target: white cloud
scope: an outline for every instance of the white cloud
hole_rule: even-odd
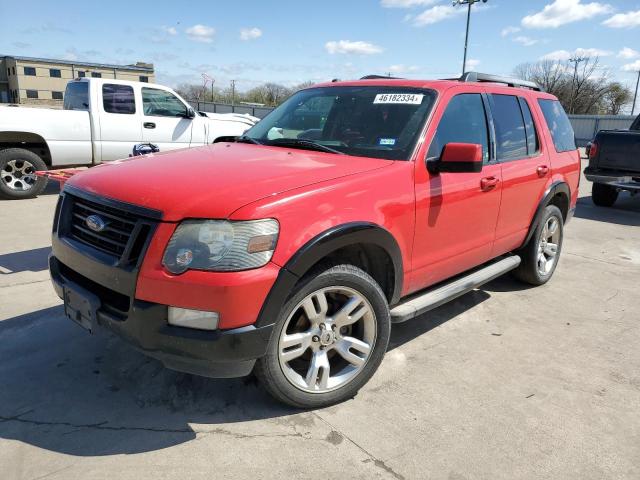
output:
[[[621,13],[614,15],[608,19],[603,22],[603,25],[613,28],[631,28],[635,27],[640,26],[640,10],[635,11],[630,11],[625,13]]]
[[[626,64],[621,68],[623,71],[632,72],[636,72],[640,71],[640,59],[632,63]]]
[[[538,43],[539,41],[535,39],[525,36],[518,36],[514,38],[513,37],[513,41],[520,44],[524,46],[532,46]]]
[[[169,35],[174,36],[178,35],[176,34],[178,33],[176,28],[174,27],[170,27],[164,26],[160,28]]]
[[[185,32],[190,40],[203,43],[211,43],[215,34],[215,28],[200,24],[198,24],[191,27],[187,28]]]
[[[400,74],[414,72],[420,69],[418,66],[412,65],[408,66],[403,64],[395,64],[397,65],[393,65],[389,66],[387,70],[392,73]]]
[[[419,27],[434,24],[458,15],[465,14],[466,10],[463,8],[456,8],[451,5],[437,5],[426,10],[420,14],[413,17],[408,15],[407,19],[412,21],[413,25]]]
[[[613,10],[610,5],[596,2],[586,3],[581,3],[581,0],[555,0],[553,3],[546,5],[543,10],[532,15],[525,16],[522,20],[522,25],[527,28],[556,28],[566,24],[591,18],[598,15],[609,13]]]
[[[258,38],[262,36],[263,33],[262,30],[256,27],[252,27],[254,28],[242,28],[240,31],[240,39],[244,41],[253,40]]]
[[[357,41],[341,40],[339,41],[330,41],[325,44],[325,48],[329,54],[349,54],[368,55],[381,53],[384,50],[380,47],[371,43],[362,41]]]
[[[439,0],[381,0],[381,6],[387,8],[409,8],[419,6],[427,6],[435,3]]]
[[[573,57],[604,57],[609,56],[613,54],[613,52],[594,48],[579,48],[572,52],[565,50],[557,50],[549,53],[541,57],[542,60],[566,61]]]
[[[467,59],[466,63],[466,67],[465,70],[469,71],[469,70],[473,71],[475,69],[480,65],[481,61],[477,59]]]
[[[640,57],[640,52],[639,52],[628,47],[625,47],[621,49],[617,55],[617,57],[627,59],[631,59],[635,58]]]
[[[505,37],[511,34],[519,32],[521,29],[521,28],[513,26],[508,26],[501,31],[501,36]]]

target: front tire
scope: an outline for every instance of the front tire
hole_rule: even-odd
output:
[[[37,197],[45,188],[47,184],[47,179],[36,175],[36,171],[48,170],[45,162],[36,154],[32,151],[20,148],[10,148],[0,151],[0,198],[9,199],[21,199]]]
[[[595,205],[605,207],[610,207],[614,204],[618,197],[618,193],[617,189],[609,185],[605,184],[597,183],[592,184],[592,200]]]
[[[520,266],[513,271],[514,276],[525,283],[537,286],[544,284],[551,278],[557,266],[562,247],[563,237],[563,215],[556,205],[547,205],[542,216],[535,229],[531,238],[525,247],[519,252],[522,260]]]
[[[339,265],[315,274],[310,274],[299,283],[281,310],[266,355],[257,361],[255,373],[262,384],[273,397],[282,402],[298,408],[318,408],[335,404],[355,396],[359,390],[371,377],[380,365],[388,346],[391,322],[387,300],[379,286],[367,273],[351,265]]]

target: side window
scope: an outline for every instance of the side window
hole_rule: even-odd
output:
[[[510,95],[491,94],[489,95],[495,130],[497,158],[499,160],[511,160],[527,157],[527,139],[524,122],[518,99],[518,97]]]
[[[64,97],[64,101],[63,108],[66,110],[89,110],[89,103],[88,82],[69,82],[67,85]]]
[[[524,98],[520,97],[519,99],[523,117],[524,119],[526,133],[527,139],[527,147],[528,155],[532,155],[539,151],[539,142],[534,120],[527,102]]]
[[[184,117],[186,112],[186,107],[176,96],[169,92],[162,90],[150,88],[142,88],[142,95],[144,115],[151,116],[180,117]]]
[[[108,84],[104,84],[102,88],[103,101],[103,105],[105,112],[119,114],[135,114],[136,110],[133,87],[126,85]]]
[[[482,145],[483,151],[483,159],[485,163],[489,161],[489,144],[486,114],[481,94],[460,94],[450,100],[440,121],[428,152],[428,158],[439,158],[446,143],[469,143]]]
[[[36,76],[36,69],[33,67],[24,67],[24,75],[27,76]]]
[[[539,99],[538,101],[550,132],[557,152],[571,151],[576,149],[574,132],[570,122],[566,114],[559,101],[555,100]]]

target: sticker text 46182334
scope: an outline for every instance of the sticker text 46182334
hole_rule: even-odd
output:
[[[407,104],[416,105],[421,104],[424,96],[423,94],[416,94],[394,93],[387,93],[383,94],[377,94],[374,99],[373,104]]]

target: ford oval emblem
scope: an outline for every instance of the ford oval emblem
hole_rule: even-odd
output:
[[[90,215],[85,219],[85,223],[87,227],[91,230],[95,232],[101,232],[107,227],[107,222],[98,215]]]

